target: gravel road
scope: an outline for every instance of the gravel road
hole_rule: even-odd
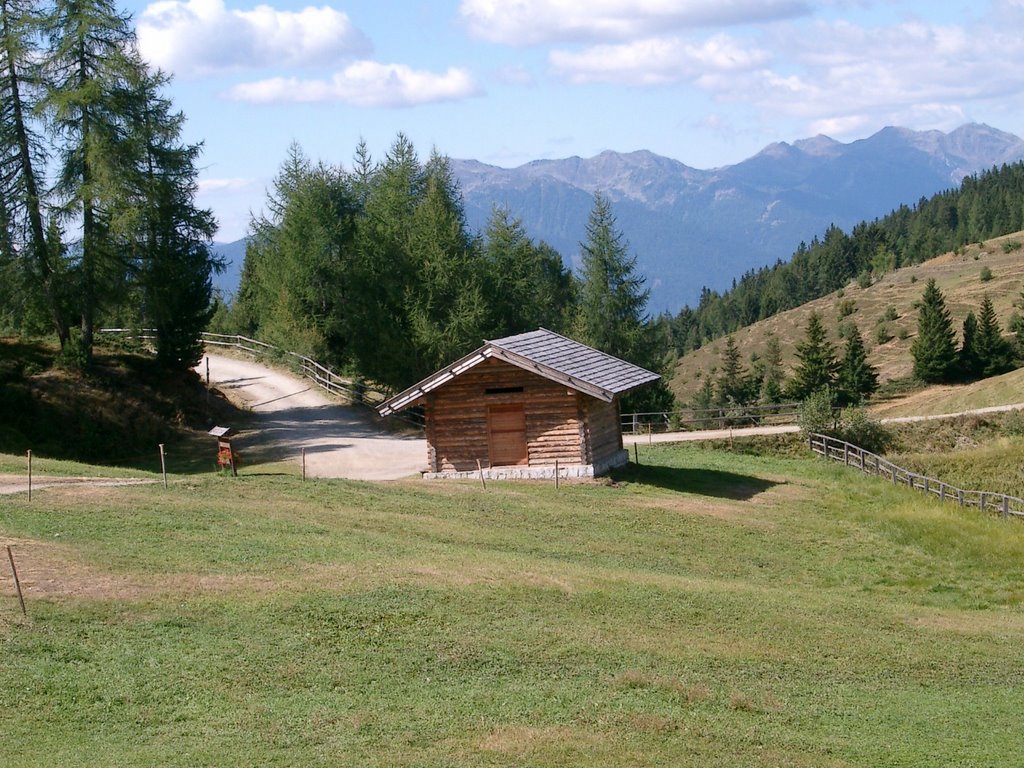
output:
[[[257,416],[255,428],[247,430],[234,441],[235,449],[241,456],[243,472],[246,463],[284,458],[296,462],[301,462],[301,450],[305,447],[307,475],[312,477],[372,480],[392,480],[415,475],[426,468],[427,451],[425,439],[397,436],[382,432],[365,410],[338,404],[309,381],[255,362],[214,354],[208,354],[211,383],[234,402],[250,410]],[[206,364],[204,359],[195,369],[205,376]]]

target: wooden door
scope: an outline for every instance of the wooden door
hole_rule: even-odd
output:
[[[522,405],[502,405],[488,407],[489,456],[491,466],[523,465],[528,463],[528,453],[524,410]]]

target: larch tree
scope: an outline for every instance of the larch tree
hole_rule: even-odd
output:
[[[640,365],[649,364],[650,344],[647,324],[649,319],[646,310],[649,292],[644,286],[644,278],[636,272],[636,258],[631,256],[623,234],[618,230],[610,201],[599,191],[595,196],[586,228],[586,240],[581,244],[582,268],[578,315],[578,334],[583,341],[600,350]]]
[[[0,196],[3,200],[3,246],[10,273],[8,286],[17,284],[17,298],[23,306],[22,315],[32,314],[28,306],[36,297],[45,307],[44,311],[63,348],[69,337],[68,321],[57,268],[52,257],[58,246],[51,247],[47,244],[47,225],[44,213],[45,195],[42,171],[46,163],[46,150],[41,135],[36,110],[44,86],[39,65],[39,49],[42,18],[35,3],[24,0],[0,0]]]
[[[76,307],[80,320],[80,344],[86,361],[91,358],[95,326],[104,308],[125,297],[129,268],[112,239],[111,221],[129,196],[124,181],[136,164],[135,146],[129,139],[133,85],[139,78],[134,35],[127,15],[120,14],[109,0],[57,0],[45,23],[49,43],[43,61],[47,89],[42,104],[51,119],[51,129],[60,147],[56,190],[63,220],[80,227],[81,237],[74,255],[73,276]]]

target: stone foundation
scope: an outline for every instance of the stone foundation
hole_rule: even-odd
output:
[[[552,465],[540,466],[523,466],[483,467],[482,472],[485,480],[554,480],[556,468]],[[569,479],[590,478],[605,474],[612,469],[626,465],[629,455],[627,450],[621,450],[607,460],[596,464],[578,465],[559,465],[558,474],[560,478]],[[423,479],[465,479],[472,480],[480,478],[481,470],[467,471],[427,472],[422,474]]]

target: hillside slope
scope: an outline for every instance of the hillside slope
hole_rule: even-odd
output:
[[[991,299],[1004,330],[1024,283],[1024,249],[1006,251],[1003,244],[1024,243],[1024,233],[1018,233],[967,247],[962,254],[948,253],[926,262],[894,271],[863,290],[854,281],[839,291],[742,329],[733,335],[746,363],[752,354],[763,355],[769,332],[775,334],[781,344],[786,368],[791,370],[795,362],[795,347],[803,338],[807,320],[811,312],[818,312],[838,352],[844,343],[839,335],[840,322],[854,322],[862,333],[871,363],[879,368],[881,382],[910,375],[912,367],[910,349],[917,327],[917,312],[913,304],[919,300],[928,279],[934,278],[942,291],[958,332],[967,313],[978,308],[986,293]],[[724,338],[679,358],[670,386],[678,399],[686,403],[702,385],[704,376],[711,375],[720,364]],[[980,278],[984,266],[990,269],[993,277],[986,282]],[[848,316],[840,317],[843,303],[853,310]],[[896,319],[886,320],[886,315],[895,312]],[[892,335],[888,341],[881,341],[886,335]]]

